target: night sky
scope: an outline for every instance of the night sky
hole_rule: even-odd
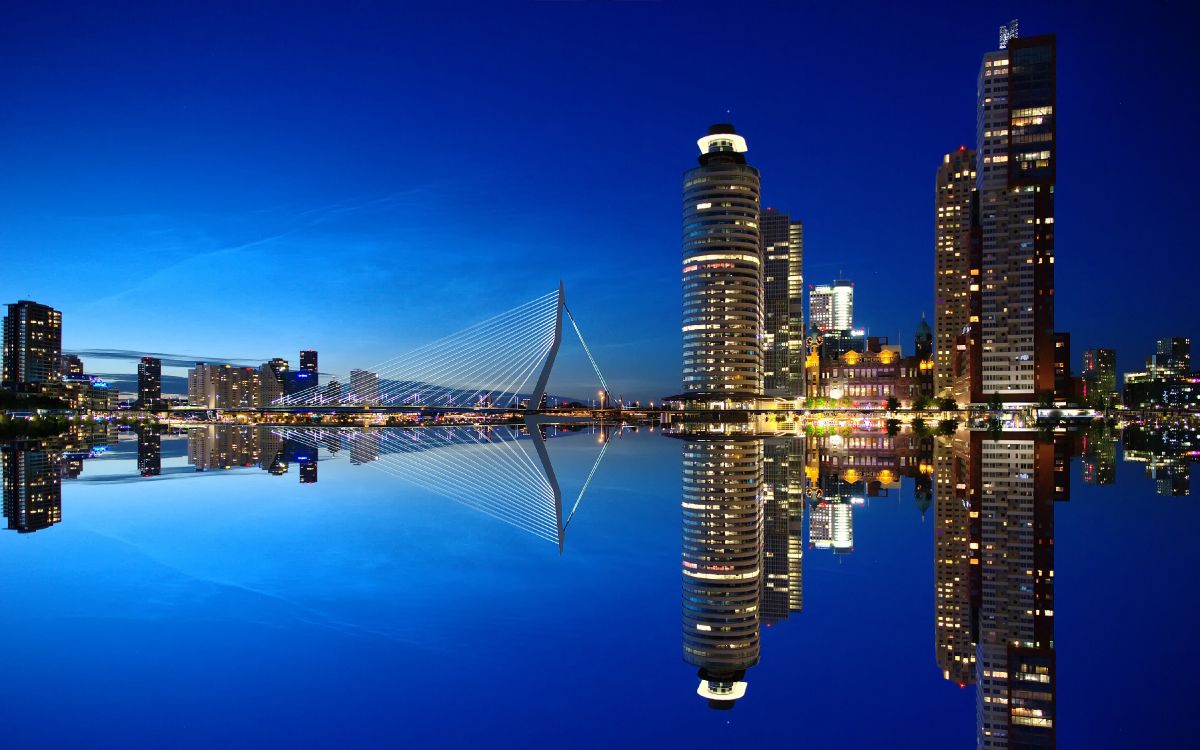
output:
[[[750,142],[749,161],[762,170],[764,201],[805,221],[805,281],[819,284],[842,274],[856,282],[856,322],[909,347],[916,322],[932,313],[933,175],[944,153],[974,141],[975,79],[982,54],[996,47],[997,26],[1018,16],[1023,36],[1058,34],[1057,329],[1072,332],[1075,368],[1085,347],[1114,346],[1121,371],[1137,368],[1160,335],[1200,335],[1194,306],[1197,100],[1193,55],[1186,54],[1198,18],[1185,4],[1149,1],[1107,12],[1098,4],[1036,3],[880,4],[514,3],[466,5],[204,3],[6,4],[0,14],[0,302],[32,298],[63,310],[65,349],[109,348],[259,360],[317,347],[331,373],[369,365],[552,290],[564,278],[568,299],[616,394],[653,399],[679,390],[679,210],[681,173],[695,164],[695,140],[713,122],[731,120]],[[567,351],[551,389],[564,394],[594,390],[581,358]],[[129,364],[96,359],[87,368],[97,372],[128,370]]]

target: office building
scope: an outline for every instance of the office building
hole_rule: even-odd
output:
[[[161,360],[149,356],[140,358],[138,366],[138,406],[143,409],[153,409],[162,402],[161,384]]]
[[[975,669],[978,613],[981,588],[979,550],[980,524],[979,499],[975,494],[972,472],[979,472],[978,463],[972,464],[968,433],[959,433],[952,438],[940,438],[935,442],[934,461],[934,514],[935,658],[944,678],[964,687],[975,683]]]
[[[1146,371],[1126,373],[1124,377],[1123,404],[1129,409],[1178,411],[1195,412],[1200,411],[1200,372],[1191,371],[1190,350],[1190,339],[1177,337],[1157,340],[1154,354],[1146,358]]]
[[[718,440],[687,441],[683,451],[682,631],[684,660],[697,667],[700,683],[697,692],[714,709],[728,709],[746,693],[746,671],[758,663],[760,652],[760,603],[762,594],[763,510],[760,489],[763,479],[763,445],[761,440]]]
[[[761,216],[761,235],[764,276],[764,388],[766,395],[796,399],[804,396],[804,335],[805,331],[803,309],[803,224],[769,207]]]
[[[934,392],[939,397],[954,397],[955,355],[958,338],[970,326],[979,324],[979,319],[972,320],[970,309],[971,292],[978,292],[980,268],[972,263],[973,209],[976,193],[976,150],[961,146],[958,150],[945,155],[937,171],[935,185],[935,217]]]
[[[761,610],[763,622],[768,625],[785,620],[802,610],[803,523],[806,505],[804,495],[805,438],[801,437],[764,439],[763,522],[763,540]]]
[[[996,397],[1005,402],[1033,402],[1055,390],[1054,279],[1054,195],[1056,160],[1056,47],[1054,35],[1019,39],[1013,26],[1005,26],[1000,49],[984,55],[977,84],[977,183],[981,240],[981,381],[979,391],[984,401]]]
[[[41,390],[46,383],[59,380],[62,374],[61,313],[50,307],[26,299],[7,305],[8,310],[3,322],[3,347],[2,386],[8,389],[27,392]]]
[[[318,353],[314,350],[302,350],[299,355],[299,368],[304,371],[309,372],[315,375],[318,373]]]
[[[812,287],[809,294],[809,302],[810,324],[824,332],[849,330],[854,327],[853,307],[854,303],[854,287],[852,282],[842,279],[829,284]]]
[[[716,124],[697,143],[700,149],[699,166],[684,173],[682,210],[683,322],[683,400],[695,404],[719,407],[750,403],[763,392],[763,274],[759,230],[760,182],[758,170],[746,163],[747,142],[730,124]]]
[[[1115,406],[1118,398],[1117,383],[1116,354],[1114,349],[1097,348],[1085,351],[1083,356],[1082,377],[1083,390],[1082,395],[1084,403],[1096,409],[1107,409]]]

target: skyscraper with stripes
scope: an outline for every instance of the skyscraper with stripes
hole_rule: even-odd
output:
[[[699,166],[684,174],[682,215],[683,351],[683,395],[689,400],[717,407],[749,403],[763,393],[763,276],[760,226],[760,180],[758,170],[746,163],[747,141],[729,124],[716,124],[697,143],[700,149]]]

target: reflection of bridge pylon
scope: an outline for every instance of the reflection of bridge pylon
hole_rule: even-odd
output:
[[[359,456],[355,462],[365,464],[490,516],[557,545],[562,552],[566,532],[610,443],[607,434],[587,477],[565,516],[562,492],[545,445],[550,423],[532,416],[524,423],[535,449],[536,461],[522,445],[520,429],[515,426],[394,428],[374,430],[327,428],[275,428],[276,435],[317,448],[331,436],[350,443],[351,454]],[[361,440],[365,445],[356,451],[355,444]]]
[[[609,388],[565,300],[562,282],[557,290],[425,346],[321,386],[315,386],[277,398],[268,408],[340,407],[423,408],[527,408],[534,411],[542,407],[550,374],[560,347],[565,314],[600,382],[606,400],[611,403]],[[524,394],[525,387],[537,375],[532,393]]]

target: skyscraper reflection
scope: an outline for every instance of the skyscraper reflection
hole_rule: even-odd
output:
[[[697,693],[716,709],[728,709],[746,693],[746,671],[758,663],[760,652],[760,603],[762,595],[763,543],[763,441],[748,439],[688,440],[683,451],[683,495],[682,590],[683,653],[685,661],[697,667],[700,681]]]
[[[0,459],[2,463],[3,489],[3,511],[8,529],[23,533],[30,533],[47,528],[62,521],[61,482],[60,464],[62,451],[48,449],[37,443],[13,443],[0,446]]]

